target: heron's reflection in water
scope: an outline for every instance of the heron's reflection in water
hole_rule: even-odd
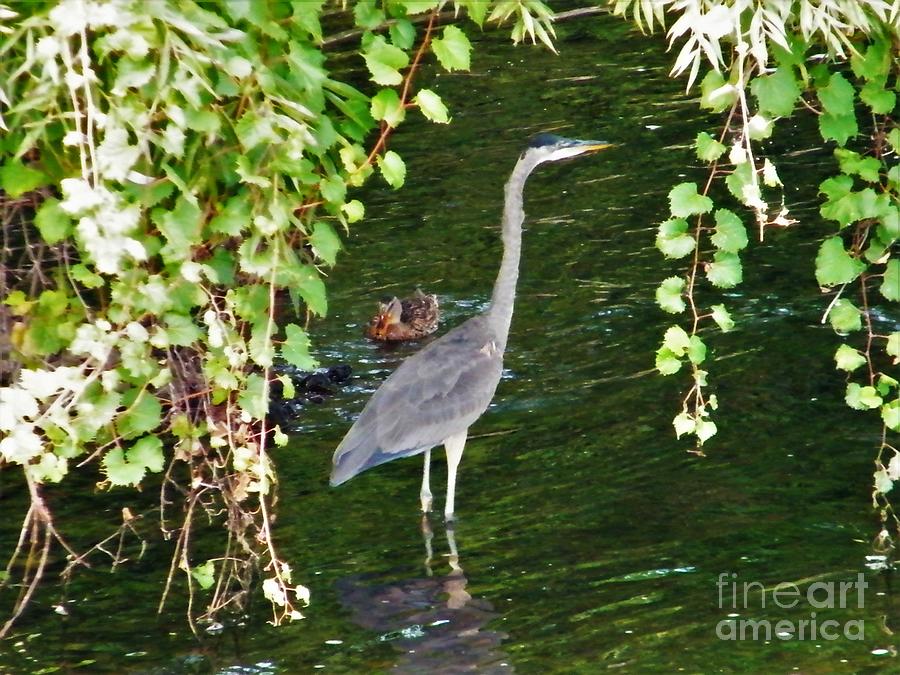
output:
[[[371,579],[359,574],[342,580],[337,583],[341,604],[352,612],[354,622],[365,628],[379,633],[379,640],[388,642],[401,654],[390,672],[399,673],[513,673],[507,655],[500,650],[500,643],[507,637],[505,633],[485,629],[486,625],[498,616],[489,602],[471,596],[466,588],[468,582],[460,563],[453,529],[449,525],[446,531],[450,572],[442,575],[435,568],[442,563],[433,561],[432,532],[428,519],[423,517],[422,529],[426,548],[426,576],[382,584],[371,584]]]

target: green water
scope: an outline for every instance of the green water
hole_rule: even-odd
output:
[[[812,278],[812,252],[827,228],[816,216],[814,176],[829,169],[829,150],[794,154],[813,143],[810,129],[796,128],[770,147],[786,184],[799,227],[771,234],[746,255],[745,284],[724,296],[740,325],[732,335],[711,335],[713,384],[721,402],[719,433],[705,458],[686,454],[669,424],[686,379],[652,375],[653,352],[668,321],[655,306],[652,292],[660,279],[681,269],[664,261],[653,246],[655,225],[664,217],[667,188],[684,177],[703,181],[689,145],[707,120],[665,72],[670,56],[614,18],[597,17],[560,25],[560,57],[527,47],[510,48],[502,35],[488,34],[477,40],[472,73],[422,77],[453,107],[453,124],[446,128],[412,120],[391,141],[409,167],[407,186],[397,193],[374,183],[361,194],[368,216],[353,232],[329,282],[331,313],[314,327],[317,355],[324,364],[347,363],[355,369],[353,383],[321,406],[308,406],[277,460],[281,479],[277,539],[313,598],[306,620],[275,630],[261,601],[245,625],[196,641],[187,633],[177,601],[161,618],[154,615],[171,549],[156,541],[141,561],[118,569],[81,571],[66,592],[49,584],[0,651],[0,672],[30,672],[57,666],[64,672],[230,673],[383,672],[435,673],[752,672],[842,673],[896,671],[892,579],[866,570],[876,524],[868,505],[877,422],[842,405],[842,381],[831,365],[836,339],[819,321],[824,303]],[[451,568],[442,519],[432,518],[434,555],[428,567],[418,511],[420,458],[385,464],[334,490],[327,485],[331,453],[373,390],[415,345],[383,351],[360,336],[378,297],[421,289],[440,295],[445,330],[485,307],[499,260],[500,190],[525,138],[539,130],[611,140],[620,146],[579,162],[541,168],[529,182],[526,198],[527,225],[518,300],[506,357],[506,373],[493,405],[471,431],[457,493],[458,569]],[[810,620],[812,611],[820,621],[863,622],[865,639],[720,640],[716,628],[724,619]],[[845,608],[816,609],[805,600],[786,610],[752,592],[744,608],[740,583],[853,582],[862,571],[869,585],[861,608],[853,591]],[[50,493],[62,523],[96,511],[95,499]],[[123,492],[80,533],[85,539],[102,532],[133,499]],[[444,474],[442,452],[437,452],[432,484],[441,509]],[[16,486],[6,487],[6,514],[22,500]],[[12,548],[13,522],[3,525],[0,550]],[[732,607],[731,585],[716,586],[719,579],[738,581],[738,608]],[[50,609],[63,598],[70,616],[63,618]]]

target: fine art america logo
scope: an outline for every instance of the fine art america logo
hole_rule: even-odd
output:
[[[856,619],[841,622],[829,617],[827,610],[854,608],[861,609],[865,607],[865,590],[869,585],[860,572],[855,581],[819,581],[811,583],[803,590],[793,583],[783,582],[769,589],[757,581],[745,582],[737,580],[737,573],[720,573],[716,583],[719,609],[730,610],[729,616],[716,624],[716,636],[722,640],[810,640],[814,641],[843,639],[860,641],[864,639],[864,620]],[[751,610],[796,610],[808,607],[808,617],[776,620],[742,618],[737,612]]]

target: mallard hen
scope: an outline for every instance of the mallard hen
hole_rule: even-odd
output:
[[[365,334],[368,338],[378,341],[394,341],[415,340],[428,336],[437,330],[439,319],[439,310],[437,298],[434,294],[426,295],[418,288],[411,297],[400,299],[393,297],[387,302],[379,302],[378,311],[365,328]]]

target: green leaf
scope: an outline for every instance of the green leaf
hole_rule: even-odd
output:
[[[695,432],[696,424],[695,418],[687,412],[685,411],[673,417],[673,424],[676,433],[676,437],[679,438],[683,435],[688,435]]]
[[[347,186],[343,179],[335,175],[321,181],[320,185],[320,189],[322,196],[327,202],[338,205],[343,204],[346,194]]]
[[[238,402],[241,408],[250,415],[253,419],[262,420],[268,412],[268,390],[264,378],[255,373],[251,373],[246,380],[245,387],[238,397]]]
[[[886,397],[890,392],[892,388],[900,387],[900,381],[881,372],[875,388],[882,397]]]
[[[700,86],[701,91],[700,106],[715,112],[722,112],[731,106],[737,98],[737,91],[733,85],[727,85],[722,75],[718,72],[714,70],[710,70],[702,80]]]
[[[695,142],[696,153],[698,158],[703,161],[710,163],[718,159],[727,149],[725,145],[712,137],[709,133],[702,131],[697,134]]]
[[[737,166],[726,178],[726,186],[733,196],[741,202],[746,204],[747,198],[745,192],[745,188],[752,185],[753,177],[753,169],[748,161]]]
[[[877,493],[886,494],[892,490],[893,482],[884,468],[877,470],[874,474],[874,488]]]
[[[900,399],[896,399],[882,406],[881,411],[881,415],[885,425],[890,429],[896,432],[900,432]]]
[[[354,19],[355,25],[361,28],[372,30],[379,27],[385,21],[385,17],[384,13],[381,9],[377,8],[374,0],[358,0],[353,9]]]
[[[468,71],[470,67],[470,59],[471,45],[465,34],[457,26],[449,25],[443,29],[442,37],[432,40],[432,49],[442,67],[447,71],[460,70]]]
[[[659,225],[656,241],[657,248],[668,258],[676,259],[685,257],[694,250],[696,243],[694,237],[688,234],[688,222],[682,218],[672,218]]]
[[[845,401],[849,407],[859,410],[875,409],[882,405],[882,399],[873,386],[861,386],[857,383],[850,382],[847,386],[845,397]]]
[[[708,264],[706,268],[706,275],[710,282],[715,286],[721,288],[732,288],[742,282],[742,267],[739,255],[724,251],[717,251],[714,255],[713,262]]]
[[[154,210],[151,218],[167,241],[159,253],[166,262],[180,262],[191,258],[192,247],[200,237],[202,214],[198,206],[185,196],[181,194],[176,201],[175,207],[170,211],[166,211],[160,208]]]
[[[712,306],[712,318],[714,321],[723,332],[728,332],[734,328],[735,324],[724,304],[720,304]]]
[[[886,79],[890,71],[891,61],[891,48],[888,41],[890,39],[885,36],[873,34],[870,38],[872,41],[867,48],[853,51],[850,61],[853,72],[857,77],[872,81],[877,81]]]
[[[81,263],[71,267],[70,271],[72,279],[76,281],[87,288],[99,288],[104,285],[104,281],[103,277],[91,271],[88,267]]]
[[[862,325],[861,320],[861,312],[851,301],[841,298],[832,307],[829,313],[829,320],[834,330],[839,333],[844,334],[861,329]]]
[[[146,471],[146,467],[139,463],[131,463],[126,460],[124,448],[116,447],[105,454],[102,460],[101,465],[105,472],[110,483],[115,486],[121,486],[130,485],[135,486],[139,485]]]
[[[715,215],[716,226],[715,232],[711,237],[712,244],[719,250],[736,253],[748,245],[748,237],[746,229],[739,217],[729,209],[721,208],[716,210]]]
[[[859,153],[838,147],[834,152],[842,172],[849,175],[858,175],[864,180],[874,183],[879,183],[881,178],[879,174],[882,164],[876,157],[862,157]],[[852,186],[852,181],[843,180],[834,185],[833,191],[840,196],[848,195]],[[842,176],[835,176],[832,180],[842,179]],[[822,185],[833,185],[826,180]],[[820,191],[825,192],[821,185]]]
[[[684,329],[679,326],[675,325],[670,327],[666,330],[664,335],[663,346],[669,350],[678,357],[680,357],[687,353],[691,345],[691,339]]]
[[[825,240],[820,247],[815,260],[816,268],[815,272],[816,278],[820,286],[833,286],[851,282],[866,268],[865,264],[850,255],[844,248],[843,240],[836,236]]]
[[[866,364],[866,358],[857,350],[845,344],[841,344],[835,353],[834,358],[836,365],[836,369],[845,370],[849,373]]]
[[[291,269],[287,285],[302,298],[311,312],[324,317],[327,313],[327,299],[325,285],[316,269],[312,265],[304,264]]]
[[[884,115],[888,115],[895,109],[897,101],[896,95],[893,91],[884,88],[883,84],[879,82],[869,82],[862,87],[860,94],[861,100],[869,106],[875,114]]]
[[[35,215],[35,224],[39,230],[45,242],[52,245],[72,235],[72,222],[69,216],[60,206],[60,202],[55,198],[48,198],[41,205]]]
[[[695,433],[700,444],[703,444],[717,433],[717,426],[710,420],[699,418],[696,422],[696,428]]]
[[[237,236],[250,225],[251,209],[249,196],[245,191],[230,198],[216,216],[209,221],[209,229],[213,232],[225,234],[231,236]]]
[[[354,199],[342,205],[341,210],[346,214],[348,223],[354,223],[363,219],[365,215],[365,209],[363,204],[358,200]]]
[[[406,166],[400,155],[390,149],[382,156],[378,158],[378,164],[381,171],[382,175],[388,184],[395,189],[399,188],[404,184],[406,172]]]
[[[480,27],[482,27],[490,4],[481,0],[460,0],[460,4],[465,8],[468,13],[470,18]]]
[[[685,285],[685,280],[680,277],[669,277],[663,281],[656,290],[656,302],[664,311],[675,314],[683,312],[687,307],[681,296]]]
[[[166,313],[163,318],[165,326],[165,331],[169,344],[179,346],[190,346],[200,339],[202,332],[191,317],[183,314],[171,313]]]
[[[421,89],[417,94],[414,101],[419,107],[424,116],[431,121],[437,123],[445,124],[451,122],[447,108],[438,94],[428,89]]]
[[[285,329],[286,333],[286,339],[282,346],[281,356],[290,364],[307,371],[312,370],[318,366],[317,361],[309,354],[310,341],[308,336],[302,328],[294,324],[288,324]]]
[[[774,73],[755,78],[751,82],[751,91],[757,99],[760,111],[780,118],[792,115],[795,103],[801,92],[790,66],[783,65],[778,67]]]
[[[191,568],[191,576],[203,590],[207,590],[212,587],[215,582],[215,568],[214,561],[210,560],[202,565]]]
[[[25,165],[17,159],[11,157],[0,169],[0,186],[10,197],[15,198],[35,189],[48,184],[49,178],[42,172]]]
[[[392,44],[404,50],[408,50],[412,48],[415,42],[416,31],[414,25],[408,19],[398,19],[389,27],[389,32]]]
[[[690,182],[685,182],[673,187],[670,191],[668,197],[672,215],[678,218],[685,218],[692,215],[707,213],[713,208],[713,201],[708,197],[698,194],[696,183]]]
[[[369,44],[363,55],[366,65],[370,72],[372,81],[383,86],[397,86],[404,80],[398,69],[406,67],[410,61],[407,53],[395,46],[388,44],[382,36],[376,36]]]
[[[896,365],[900,360],[900,331],[896,331],[887,336],[886,345],[886,353],[894,358],[893,361]]]
[[[890,145],[895,153],[900,153],[900,127],[895,127],[887,134],[887,140]]]
[[[661,347],[656,353],[655,366],[662,375],[670,375],[679,371],[682,365],[681,360],[671,350],[666,347]]]
[[[406,111],[400,100],[399,96],[394,89],[387,88],[379,91],[372,99],[370,108],[372,116],[375,120],[386,122],[392,128],[397,127],[405,118]]]
[[[834,140],[841,146],[845,145],[848,140],[858,134],[858,126],[856,118],[854,114],[842,115],[836,115],[826,112],[818,116],[818,123],[821,136],[825,140]]]
[[[319,221],[313,225],[313,231],[309,238],[309,241],[318,257],[332,267],[336,261],[336,256],[341,247],[341,241],[332,226],[328,223]]]
[[[854,114],[854,104],[855,90],[851,83],[840,73],[835,73],[830,76],[827,86],[817,88],[817,95],[826,113],[836,116],[846,116]]]
[[[162,442],[157,436],[144,436],[134,443],[127,453],[127,458],[129,462],[142,465],[152,472],[158,473],[163,470],[165,461],[164,459]]]
[[[687,355],[692,364],[699,365],[705,360],[707,352],[707,347],[700,337],[696,335],[692,335],[690,338],[690,343],[687,351]]]
[[[900,301],[900,260],[895,258],[888,261],[884,274],[883,281],[880,288],[881,294],[887,299],[895,302]]]
[[[160,425],[162,417],[162,407],[156,396],[143,389],[138,395],[137,400],[128,407],[117,419],[117,429],[121,437],[125,439],[131,439],[154,430]]]

